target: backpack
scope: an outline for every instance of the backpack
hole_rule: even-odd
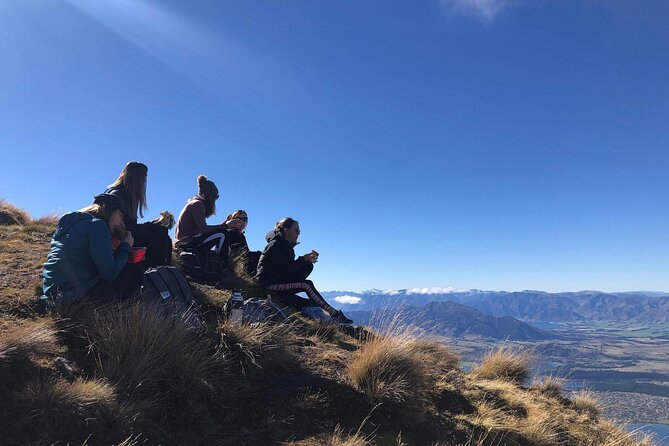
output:
[[[177,310],[182,312],[190,310],[194,303],[194,299],[191,287],[183,273],[177,268],[173,266],[161,266],[147,270],[144,274],[141,290],[141,299],[150,303],[151,301],[168,303],[174,306]]]
[[[216,282],[220,277],[221,273],[220,258],[218,254],[203,247],[196,248],[187,248],[180,252],[179,258],[185,272],[193,278],[210,282]]]
[[[269,297],[266,299],[252,297],[244,300],[243,307],[243,313],[242,324],[251,324],[265,322],[274,322],[276,323],[283,322],[290,317],[294,310],[280,305],[275,302]],[[230,317],[232,299],[226,302],[223,308],[226,318]]]

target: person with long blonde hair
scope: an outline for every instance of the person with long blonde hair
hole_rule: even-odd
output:
[[[173,224],[174,219],[171,213],[164,211],[159,219],[139,224],[137,219],[144,216],[144,211],[148,210],[146,197],[148,168],[145,164],[135,161],[130,161],[124,167],[114,182],[109,185],[105,192],[121,199],[127,210],[127,214],[124,219],[124,223],[127,229],[132,231],[135,238],[135,247],[146,247],[146,257],[145,264],[146,268],[162,265],[170,265],[172,256],[172,241],[168,234],[168,230]]]
[[[138,217],[144,217],[144,213],[147,209],[146,191],[148,168],[145,164],[136,161],[132,161],[127,163],[115,181],[107,187],[106,193],[110,193],[119,197],[125,204],[128,214],[125,219],[126,227],[132,231],[137,223]]]

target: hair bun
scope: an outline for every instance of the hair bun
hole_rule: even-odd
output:
[[[202,175],[199,175],[197,178],[198,185],[202,185],[204,183],[208,180],[206,176]]]

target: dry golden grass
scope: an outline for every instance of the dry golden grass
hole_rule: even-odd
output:
[[[362,391],[374,402],[391,401],[397,403],[406,403],[419,404],[432,384],[432,380],[426,354],[415,347],[415,339],[407,336],[400,336],[384,335],[376,338],[363,345],[356,353],[348,369],[349,376],[356,387]]]
[[[531,373],[531,364],[533,360],[532,355],[525,351],[517,350],[504,346],[485,355],[481,363],[469,373],[480,379],[497,380],[506,380],[517,384],[521,384],[527,380]]]
[[[130,415],[128,411],[117,403],[113,386],[101,380],[78,380],[72,383],[63,380],[47,379],[35,379],[18,393],[18,400],[15,410],[21,415],[14,426],[15,434],[23,434],[39,443],[46,441],[50,444],[56,441],[81,443],[91,436],[108,439],[121,436]]]
[[[546,376],[535,380],[532,384],[530,388],[538,391],[546,395],[553,396],[561,396],[564,391],[564,380],[553,376]]]
[[[601,411],[600,405],[593,392],[587,389],[586,389],[573,393],[570,397],[573,406],[576,411],[583,413],[593,418],[598,416]]]
[[[23,357],[27,358],[34,355],[39,356],[53,354],[58,350],[56,333],[54,329],[43,323],[18,323],[0,330],[0,362],[6,363],[17,360],[17,357]]]
[[[275,372],[288,370],[296,366],[296,361],[294,356],[287,346],[291,333],[289,325],[265,323],[237,326],[231,323],[226,322],[219,325],[218,332],[220,339],[218,349],[219,353],[230,363],[234,373],[240,373],[245,376],[251,376],[256,377]]]
[[[133,406],[137,413],[135,424],[142,429],[135,432],[144,432],[158,442],[166,442],[174,429],[195,430],[216,426],[212,419],[211,405],[218,394],[225,376],[226,362],[216,351],[214,343],[199,331],[191,327],[186,316],[173,313],[158,304],[132,303],[119,304],[96,310],[94,324],[90,337],[92,343],[90,349],[97,361],[97,375],[105,378],[117,388],[120,401]]]
[[[459,366],[460,359],[457,353],[442,343],[429,339],[417,339],[412,342],[412,347],[419,353],[427,358],[432,369],[442,373],[451,370],[457,369]]]
[[[10,203],[5,200],[0,200],[0,225],[24,225],[32,221],[28,212]]]
[[[175,379],[196,382],[202,378],[210,378],[216,374],[221,358],[207,348],[206,342],[189,323],[189,315],[174,313],[159,305],[139,302],[113,305],[97,310],[95,316],[95,332],[91,334],[92,340],[92,348],[97,358],[100,374],[119,386],[120,391],[153,395],[165,380]]]

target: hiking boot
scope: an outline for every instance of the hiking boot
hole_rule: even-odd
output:
[[[337,311],[331,314],[332,319],[336,322],[340,324],[349,325],[353,323],[353,321],[345,316],[341,310],[337,310]]]

